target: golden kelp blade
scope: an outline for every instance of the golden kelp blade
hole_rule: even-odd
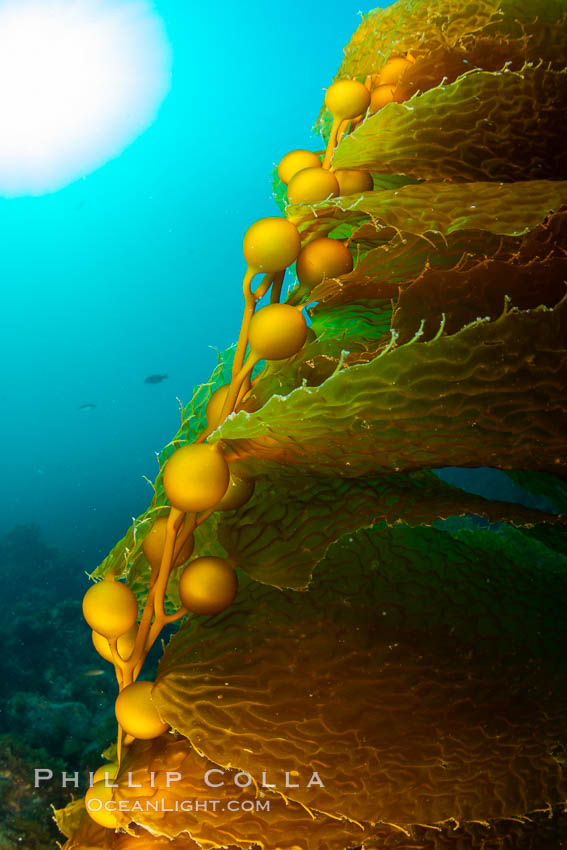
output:
[[[469,71],[451,84],[440,86],[403,103],[391,103],[365,120],[363,124],[341,142],[333,158],[333,167],[361,168],[380,173],[402,174],[429,180],[473,181],[492,180],[502,181],[550,179],[557,180],[567,178],[567,151],[562,127],[567,105],[567,72],[528,66],[519,71],[495,73]]]
[[[121,775],[131,772],[133,784],[142,785],[142,790],[130,788],[125,781],[116,793],[116,798],[129,808],[141,805],[143,810],[135,813],[136,821],[151,831],[173,838],[186,833],[200,846],[209,850],[221,846],[233,845],[243,848],[253,844],[259,847],[295,846],[312,846],[316,842],[328,848],[355,846],[366,838],[386,835],[391,831],[384,827],[375,828],[337,819],[309,809],[289,799],[289,793],[283,796],[270,790],[256,789],[252,781],[248,788],[240,788],[237,783],[250,781],[234,769],[220,770],[217,765],[200,756],[185,740],[176,740],[169,738],[146,744],[138,743],[129,754]],[[167,771],[177,770],[181,778],[167,789]],[[181,811],[184,801],[192,801],[192,811]],[[209,787],[203,779],[212,770],[210,779],[217,787]],[[121,826],[128,828],[129,814],[121,817]],[[148,788],[153,772],[155,789]],[[234,813],[227,815],[229,805]]]
[[[368,824],[393,823],[405,828],[417,823],[507,818],[561,801],[564,793],[562,771],[548,750],[548,740],[560,732],[566,696],[556,678],[505,647],[490,655],[482,647],[482,629],[505,628],[505,620],[524,622],[520,607],[529,600],[530,584],[525,585],[526,601],[510,611],[498,610],[491,600],[473,602],[464,571],[451,570],[448,563],[467,554],[448,551],[446,575],[463,607],[454,612],[457,618],[478,605],[476,639],[469,631],[466,644],[442,625],[420,630],[418,614],[392,624],[389,608],[372,577],[381,561],[352,561],[356,545],[350,558],[344,554],[324,563],[308,592],[282,592],[248,581],[230,616],[186,622],[166,652],[153,696],[169,723],[217,765],[235,765],[261,782],[261,771],[266,769],[279,791],[312,809]],[[432,593],[412,582],[410,570],[406,590],[418,610]],[[305,781],[292,790],[285,790],[284,772],[296,770]],[[316,766],[327,787],[306,787],[305,780]],[[556,627],[550,622],[550,639]],[[397,603],[405,604],[401,591]]]

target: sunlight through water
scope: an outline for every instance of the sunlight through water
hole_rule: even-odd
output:
[[[55,191],[98,168],[117,156],[153,122],[160,106],[170,87],[171,71],[171,53],[163,22],[146,0],[0,0],[0,195],[7,197],[44,194]]]

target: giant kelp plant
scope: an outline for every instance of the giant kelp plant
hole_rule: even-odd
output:
[[[183,848],[470,850],[555,849],[567,844],[565,763],[567,546],[561,512],[566,506],[567,167],[563,131],[566,100],[567,4],[562,0],[402,0],[362,18],[319,118],[325,152],[294,151],[284,157],[273,179],[282,215],[253,223],[245,235],[244,317],[237,346],[221,355],[218,368],[183,410],[180,431],[162,453],[153,502],[99,568],[83,603],[96,647],[116,668],[118,741],[85,797],[57,814],[67,850]],[[495,467],[525,499],[492,500],[446,484],[433,470],[448,467]],[[139,681],[144,658],[166,624],[183,619],[152,682]],[[285,269],[295,262],[296,283],[282,300]],[[550,510],[535,510],[529,497],[544,499]]]

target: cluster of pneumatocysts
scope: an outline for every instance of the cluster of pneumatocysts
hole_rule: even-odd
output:
[[[135,739],[154,739],[169,730],[152,701],[152,682],[138,680],[144,661],[164,626],[189,614],[214,615],[226,610],[236,598],[239,581],[231,559],[200,557],[192,559],[195,529],[215,511],[239,509],[251,498],[255,481],[232,472],[222,442],[208,443],[208,438],[233,412],[238,411],[252,388],[252,370],[261,361],[281,361],[298,354],[308,337],[308,327],[301,307],[279,302],[286,269],[296,262],[296,274],[301,286],[310,290],[324,279],[344,275],[353,270],[353,258],[346,244],[326,236],[303,242],[295,223],[284,217],[267,217],[254,222],[244,235],[243,250],[247,266],[243,281],[244,314],[233,361],[230,382],[213,391],[206,409],[206,426],[194,442],[176,448],[163,467],[163,487],[170,506],[165,515],[161,506],[141,546],[151,569],[146,601],[141,612],[134,592],[111,573],[88,589],[83,600],[83,614],[92,631],[92,640],[97,653],[114,665],[119,691],[115,706],[118,732],[116,761],[103,765],[95,774],[85,800],[90,817],[103,827],[116,828],[116,816],[103,804],[111,799],[113,785],[125,748]],[[371,190],[374,186],[369,171],[331,169],[332,153],[346,124],[359,122],[372,105],[373,94],[391,83],[380,83],[374,92],[367,78],[366,85],[353,80],[339,80],[330,86],[324,100],[334,119],[327,149],[322,160],[317,153],[299,149],[286,154],[277,167],[280,178],[287,185],[289,203],[314,203],[334,195]],[[169,580],[175,573],[181,605],[175,613],[166,613],[166,596]],[[393,62],[403,70],[410,60],[400,58],[388,62],[382,72],[390,81]],[[269,303],[257,307],[270,290]],[[258,274],[262,278],[254,288],[253,283]]]

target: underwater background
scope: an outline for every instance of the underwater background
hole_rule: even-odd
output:
[[[163,26],[172,58],[170,89],[149,127],[108,162],[58,190],[35,196],[2,198],[2,398],[3,491],[0,540],[6,615],[0,625],[2,690],[0,701],[0,847],[53,847],[57,834],[48,805],[65,806],[73,790],[31,788],[31,766],[76,770],[94,766],[114,733],[114,674],[95,653],[79,607],[87,577],[118,542],[97,575],[121,570],[126,552],[130,586],[142,596],[147,566],[135,530],[148,533],[147,514],[121,542],[134,517],[144,514],[153,495],[150,484],[170,454],[174,432],[181,441],[193,440],[203,419],[207,388],[192,394],[212,372],[215,386],[226,378],[227,348],[235,342],[242,308],[242,236],[252,221],[284,211],[285,189],[272,174],[275,165],[291,148],[321,149],[321,137],[311,130],[347,42],[360,23],[359,6],[287,4],[284,11],[266,3],[217,5],[213,13],[186,3],[159,1],[142,7]],[[338,374],[344,359],[349,367],[386,355],[390,318],[403,348],[416,342],[421,311],[428,314],[423,341],[446,340],[476,318],[474,297],[460,305],[462,279],[448,277],[450,308],[438,332],[439,303],[428,299],[426,265],[391,316],[388,276],[369,263],[350,280],[354,312],[341,287],[320,288],[321,306],[310,314],[324,350],[293,362],[288,373],[269,370],[248,408],[252,414],[277,392],[285,396],[303,381],[316,388],[337,373],[337,394],[321,392],[335,436],[317,455],[320,436],[306,413],[297,446],[291,422],[300,421],[303,407],[271,408],[276,436],[272,445],[252,416],[250,439],[240,421],[228,423],[221,437],[259,478],[256,498],[243,514],[204,527],[195,552],[227,550],[238,563],[241,591],[228,634],[244,656],[253,649],[238,635],[261,635],[267,624],[256,613],[270,610],[292,646],[311,628],[314,683],[330,646],[319,642],[320,601],[335,611],[338,597],[389,616],[385,630],[360,615],[364,639],[402,647],[392,665],[403,672],[423,633],[433,636],[418,659],[431,682],[404,682],[401,728],[426,689],[420,708],[433,725],[440,695],[429,696],[474,645],[469,678],[486,699],[485,716],[503,718],[519,700],[518,742],[503,738],[496,760],[504,799],[506,749],[518,745],[519,782],[485,831],[430,837],[440,827],[416,823],[411,806],[397,815],[409,842],[379,826],[365,847],[559,848],[565,845],[560,778],[565,754],[557,722],[564,700],[561,658],[565,643],[560,601],[566,552],[555,522],[567,499],[561,479],[550,475],[550,447],[560,430],[542,418],[541,454],[527,467],[546,470],[540,477],[488,469],[489,451],[479,450],[479,469],[438,468],[440,480],[491,500],[490,505],[437,485],[420,473],[444,452],[414,436],[390,430],[385,407],[382,434],[376,433],[374,480],[364,411],[353,394],[352,419],[337,427],[349,389]],[[510,265],[534,248],[526,263],[542,261],[542,302],[554,308],[559,300],[561,215],[546,228],[535,226],[561,204],[544,190],[532,218],[517,204],[536,235],[518,248],[520,225],[502,224],[500,248],[490,234],[460,243],[456,221],[446,231],[450,250],[495,253]],[[189,739],[183,677],[187,662],[218,665],[238,688],[239,672],[222,653],[222,629],[213,618],[207,649],[189,623],[162,661],[156,695],[170,724]],[[377,188],[397,188],[397,172],[424,177],[453,183],[434,156],[413,165],[411,145],[384,143],[394,165],[381,161],[376,140],[387,128],[378,115],[336,151],[343,164],[372,168]],[[392,233],[364,231],[382,212],[364,198],[359,206],[321,206],[322,232],[358,241],[361,256],[386,247]],[[550,823],[508,833],[502,824],[524,794],[539,799],[535,774],[543,776]],[[511,4],[479,1],[477,31],[486,26],[486,43],[467,32],[480,69],[500,37],[495,66],[506,61],[507,37],[493,34],[486,22],[497,5],[508,26]],[[184,739],[169,747],[158,742],[132,749],[134,769],[187,756]],[[453,181],[537,178],[527,156],[524,178],[502,164],[476,163],[477,173],[465,169]],[[553,4],[529,45],[561,53],[551,33],[562,4]],[[354,35],[345,73],[354,76],[378,63]],[[417,193],[414,220],[393,210],[391,220],[415,235],[427,219]],[[71,848],[87,840],[72,810],[59,816]],[[293,533],[282,548],[257,545],[255,527]],[[219,763],[228,757],[212,723],[211,738],[191,738]],[[353,846],[353,836],[328,838],[324,824],[321,839],[305,837],[305,847]],[[340,520],[322,543],[318,521],[335,499]],[[434,88],[420,63],[404,99]],[[494,466],[512,467],[525,449],[520,437],[502,462],[495,437]],[[417,143],[435,147],[427,117],[417,112]],[[500,311],[497,264],[493,290],[483,294],[494,321]],[[546,390],[536,386],[534,408],[548,413],[554,374]],[[427,10],[441,21],[448,5],[458,31],[461,6],[448,2]],[[495,707],[487,693],[501,671],[508,684]],[[519,271],[518,297],[528,311],[536,305]],[[443,362],[424,398],[442,397]],[[471,805],[465,787],[462,812],[491,810],[486,798]],[[429,61],[451,66],[451,45],[438,50]],[[301,233],[310,233],[309,212],[293,209]],[[496,647],[498,659],[481,677],[487,647]],[[417,784],[416,806],[428,813],[427,791]],[[155,677],[159,656],[156,646],[143,673]],[[405,386],[403,351],[391,380]],[[346,432],[354,470],[341,466]],[[283,459],[299,466],[298,478],[275,466]],[[368,289],[368,274],[381,278],[378,300]],[[298,612],[286,605],[310,584]],[[454,811],[438,794],[430,811]],[[536,763],[523,786],[523,755]],[[425,4],[397,3],[408,17]],[[362,35],[385,47],[380,28]],[[330,117],[322,113],[318,129],[328,137]],[[542,720],[542,732],[528,737],[535,716]],[[310,464],[301,454],[301,441],[314,453]],[[450,765],[457,782],[475,782]],[[455,454],[472,466],[469,446]],[[399,37],[394,13],[387,37]],[[398,247],[402,268],[412,250]],[[495,434],[509,420],[505,404]],[[520,11],[529,22],[532,4],[527,0]],[[464,345],[450,350],[463,365]],[[397,463],[411,471],[396,482]],[[557,386],[557,418],[561,417],[562,389]],[[447,247],[433,239],[431,257]],[[280,651],[277,632],[270,650],[279,659]],[[549,258],[538,252],[538,239],[549,247]],[[158,475],[157,507],[165,502]],[[546,348],[536,328],[533,347]],[[531,430],[538,416],[526,405]],[[290,712],[304,711],[299,694]],[[343,333],[352,351],[339,351]],[[432,378],[422,362],[424,386]],[[438,27],[451,33],[452,18]],[[379,184],[380,163],[389,175]],[[548,687],[549,702],[537,702]]]
[[[240,311],[243,233],[251,220],[278,212],[272,197],[271,170],[289,148],[313,146],[312,125],[347,38],[360,21],[358,3],[333,1],[324,7],[293,1],[280,11],[270,2],[220,3],[213,12],[198,3],[160,0],[152,6],[165,25],[173,60],[171,90],[151,127],[112,162],[57,192],[39,197],[0,199],[3,309],[2,346],[3,378],[1,390],[4,500],[0,514],[0,532],[29,521],[40,525],[46,542],[79,554],[89,568],[97,563],[145,505],[149,491],[141,476],[156,477],[155,453],[170,439],[180,420],[176,397],[187,403],[196,384],[217,365],[214,348],[224,349],[233,342]],[[168,374],[162,384],[144,384],[146,376]]]

